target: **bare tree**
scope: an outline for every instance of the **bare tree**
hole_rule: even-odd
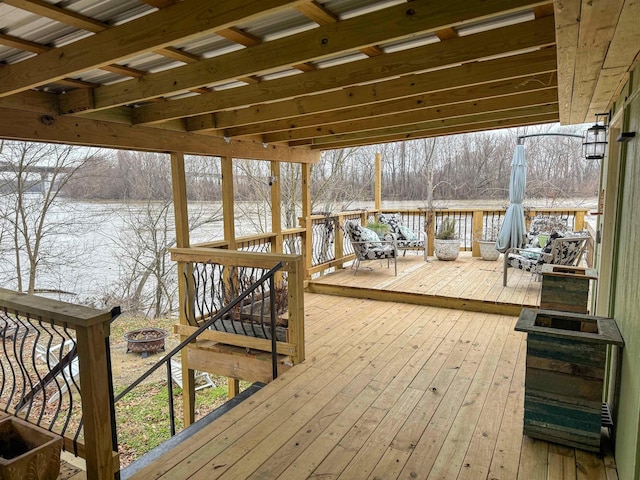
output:
[[[41,274],[72,263],[77,256],[71,256],[69,247],[59,240],[64,236],[73,237],[87,222],[85,215],[63,200],[62,195],[66,185],[85,163],[96,157],[97,150],[60,145],[22,142],[1,142],[0,147],[0,166],[2,171],[0,183],[2,234],[5,238],[11,238],[11,247],[7,246],[9,242],[3,242],[13,259],[9,281],[18,291],[32,293],[38,290],[59,290],[60,286],[40,282]],[[81,249],[81,244],[73,248]]]
[[[146,191],[146,199],[136,201],[127,201],[115,209],[114,214],[118,217],[122,227],[114,240],[114,254],[119,259],[121,274],[117,285],[111,287],[105,297],[107,302],[114,301],[124,304],[126,309],[148,316],[158,317],[172,313],[176,304],[177,278],[174,264],[170,260],[170,249],[176,245],[174,212],[170,186],[171,178],[170,163],[164,155],[149,153],[119,152],[120,161],[134,160],[135,168],[128,171],[136,173],[132,178],[140,197]],[[219,205],[198,203],[189,204],[189,228],[194,231],[206,224],[222,220]],[[187,157],[185,161],[192,180],[199,177],[198,172],[202,168],[203,176],[207,177],[207,160],[201,157]],[[204,184],[193,182],[187,187],[191,190]]]

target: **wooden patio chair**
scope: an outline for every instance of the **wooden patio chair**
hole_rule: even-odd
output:
[[[536,274],[536,280],[540,279],[543,264],[550,264],[570,266],[575,266],[581,259],[589,237],[587,232],[572,232],[571,236],[563,237],[556,233],[552,234],[545,247],[541,249],[525,248],[511,248],[506,251],[504,255],[503,280],[503,286],[507,286],[507,270],[510,268],[515,268]]]
[[[394,263],[394,274],[397,275],[397,251],[396,242],[393,235],[389,235],[382,239],[373,231],[360,225],[359,221],[346,221],[344,224],[344,229],[348,236],[353,247],[355,256],[356,257],[352,266],[355,270],[354,275],[357,274],[358,269],[362,261],[371,260],[382,260],[387,259],[387,265],[389,268],[391,259]]]
[[[538,235],[543,235],[548,237],[555,232],[568,232],[569,228],[566,219],[553,215],[551,216],[534,216],[530,223],[529,230],[526,234],[525,242],[526,246],[523,248],[538,247],[543,247],[547,244],[539,245]]]
[[[426,241],[425,233],[420,231],[416,233],[404,225],[402,223],[402,218],[399,213],[393,214],[381,214],[383,213],[377,215],[378,222],[389,226],[391,233],[395,235],[396,245],[397,249],[403,251],[403,256],[406,255],[407,250],[422,251],[426,261],[427,256]]]

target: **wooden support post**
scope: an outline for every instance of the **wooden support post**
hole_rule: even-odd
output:
[[[382,197],[382,174],[381,157],[381,153],[376,153],[375,158],[375,210],[379,213],[381,209]]]
[[[231,399],[238,395],[240,393],[239,380],[235,378],[229,377],[228,378],[228,398]]]
[[[275,178],[271,186],[271,207],[272,225],[271,232],[277,234],[271,245],[271,253],[283,253],[282,223],[281,196],[281,185],[280,181],[281,177],[281,173],[280,162],[272,161],[271,164],[271,176]]]
[[[575,216],[574,231],[581,231],[585,229],[585,212],[583,211],[575,211]]]
[[[335,226],[334,238],[335,258],[338,262],[336,265],[336,269],[342,268],[344,262],[340,261],[344,256],[344,236],[342,228],[344,224],[344,217],[342,214],[338,214],[336,222],[338,223]]]
[[[172,183],[176,236],[176,247],[181,248],[188,248],[190,244],[188,213],[184,156],[182,152],[171,152]],[[185,262],[178,262],[177,266],[178,270],[179,321],[183,325],[189,325],[189,318],[193,318],[194,287],[191,274],[193,269],[192,264]],[[194,372],[188,368],[188,364],[185,357],[182,362],[183,394],[183,414],[185,427],[195,422],[195,389]],[[181,341],[187,337],[181,336]]]
[[[234,209],[234,196],[233,173],[233,157],[225,156],[221,158],[222,184],[223,221],[224,234],[224,238],[228,245],[228,250],[236,250]]]
[[[427,237],[427,256],[434,256],[434,246],[435,232],[436,230],[435,225],[436,217],[434,211],[427,210],[426,214],[425,223],[427,227],[426,235]]]
[[[233,157],[225,156],[221,158],[222,184],[223,218],[224,239],[227,243],[229,250],[236,250],[235,223],[234,211],[235,207],[233,169]],[[228,397],[233,399],[239,392],[239,380],[229,377],[228,380]],[[225,278],[222,280],[229,285],[233,283],[237,284],[236,279],[230,277],[229,270],[225,268]],[[231,288],[230,291],[238,293],[236,288]]]
[[[87,478],[101,480],[113,479],[113,473],[119,469],[119,465],[114,463],[112,435],[112,429],[109,384],[105,379],[109,378],[106,338],[109,330],[109,322],[100,322],[83,328],[79,326],[76,330],[80,383],[82,391],[81,399],[83,420]]]
[[[472,257],[481,257],[480,246],[478,242],[482,238],[483,234],[483,220],[484,212],[481,210],[474,210],[472,216]]]
[[[301,363],[305,358],[305,341],[304,324],[305,320],[304,313],[304,269],[301,260],[296,260],[290,264],[288,279],[288,309],[289,321],[288,326],[289,342],[296,345],[296,353],[292,359],[294,364]]]
[[[305,269],[305,278],[309,280],[311,276],[309,272],[312,267],[313,237],[311,215],[312,211],[311,202],[311,190],[310,186],[311,178],[311,166],[308,164],[302,164],[302,214],[305,231],[303,250],[303,258]]]

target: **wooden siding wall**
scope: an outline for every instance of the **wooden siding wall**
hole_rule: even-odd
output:
[[[616,254],[614,265],[611,306],[613,315],[619,326],[625,342],[622,358],[615,455],[620,479],[640,479],[640,376],[637,371],[640,366],[640,310],[638,302],[638,293],[640,286],[640,252],[638,210],[640,203],[640,70],[637,68],[631,77],[629,85],[624,89],[616,106],[618,110],[623,109],[623,131],[636,131],[638,136],[620,146],[620,185],[621,189],[616,236],[614,246]],[[615,137],[610,140],[615,143]]]

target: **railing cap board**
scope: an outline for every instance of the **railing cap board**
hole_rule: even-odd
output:
[[[293,235],[305,232],[307,230],[306,229],[302,227],[297,227],[299,228],[292,228],[283,230],[281,233],[283,236],[292,235]]]
[[[278,233],[268,232],[266,233],[262,233],[245,236],[236,238],[236,244],[244,243],[253,241],[258,240],[271,240],[276,237]]]
[[[11,290],[0,288],[0,307],[12,313],[16,312],[22,315],[28,315],[33,318],[41,318],[44,320],[52,320],[57,324],[66,324],[70,326],[76,326],[85,327],[106,322],[110,322],[113,316],[112,311],[99,310],[92,308],[28,294],[17,292]]]
[[[283,261],[283,270],[290,272],[296,269],[295,263],[302,261],[302,255],[297,255],[249,252],[207,248],[174,248],[170,249],[172,261],[191,262],[216,263],[231,266],[243,266],[263,268],[271,268],[279,262]]]

